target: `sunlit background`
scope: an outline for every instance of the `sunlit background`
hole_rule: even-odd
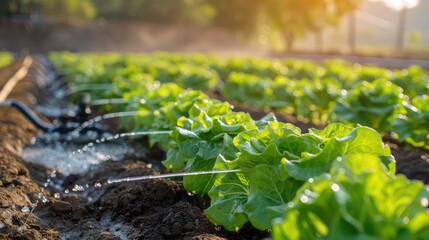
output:
[[[382,2],[383,2],[389,7],[394,9],[398,11],[403,9],[404,8],[411,8],[415,7],[419,4],[419,0],[371,0],[375,2],[379,1]]]
[[[45,52],[53,50],[92,51],[153,51],[157,50],[174,51],[242,51],[304,52],[383,55],[415,55],[425,59],[429,52],[429,1],[408,0],[252,0],[251,4],[246,0],[63,0],[0,0],[0,50],[8,50],[17,51],[24,47],[36,52]]]
[[[335,51],[335,49],[345,51],[350,50],[350,42],[353,42],[356,51],[364,53],[376,53],[381,54],[396,51],[410,52],[429,51],[429,19],[427,12],[429,9],[429,1],[409,0],[366,0],[361,2],[356,11],[344,16],[340,24],[336,26],[329,26],[323,30],[323,38],[325,42],[324,46],[310,45],[314,38],[309,34],[303,39],[305,39],[299,47],[303,49],[309,47],[313,50]],[[350,37],[352,29],[355,33]],[[344,44],[348,41],[349,44]]]

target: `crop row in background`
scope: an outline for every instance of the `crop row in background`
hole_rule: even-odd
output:
[[[296,115],[299,119],[307,120],[323,126],[329,123],[339,122],[352,126],[359,124],[371,127],[382,133],[392,135],[400,141],[419,147],[429,148],[429,96],[429,78],[426,71],[417,66],[412,66],[407,69],[392,70],[371,66],[353,65],[340,60],[330,60],[321,65],[301,60],[277,60],[246,58],[231,58],[223,59],[208,55],[193,54],[193,55],[158,53],[151,55],[84,54],[80,55],[62,53],[52,55],[53,59],[61,62],[65,73],[73,75],[73,83],[77,85],[87,83],[87,78],[92,83],[117,83],[119,89],[114,89],[104,97],[122,97],[121,86],[130,81],[160,82],[161,83],[174,82],[180,87],[221,93],[224,98],[250,105],[273,109]]]

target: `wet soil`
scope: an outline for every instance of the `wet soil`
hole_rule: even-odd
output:
[[[208,202],[198,197],[189,195],[180,182],[160,179],[116,184],[106,184],[107,180],[144,175],[155,175],[159,173],[152,168],[152,164],[145,163],[145,159],[128,159],[120,162],[110,161],[104,163],[98,170],[83,174],[69,176],[64,181],[64,187],[70,189],[90,183],[89,188],[82,195],[72,194],[48,204],[45,208],[40,209],[41,217],[45,219],[49,218],[58,223],[57,228],[65,239],[100,239],[104,238],[113,239],[152,239],[260,239],[268,234],[254,230],[230,233],[211,223],[202,212],[207,206]],[[94,187],[100,183],[101,187]]]
[[[13,108],[7,107],[1,107],[0,110],[0,208],[0,239],[59,239],[57,232],[51,228],[40,223],[38,218],[33,214],[28,214],[32,203],[36,202],[38,193],[42,191],[41,187],[32,179],[29,168],[25,167],[25,162],[21,157],[23,148],[31,143],[32,138],[36,135],[38,131],[23,115]],[[25,84],[26,79],[23,79],[10,94],[10,98],[22,101],[29,105],[36,96]],[[1,86],[18,70],[23,61],[19,61],[0,73],[0,82]],[[32,78],[36,76],[34,71],[24,78]],[[40,68],[35,63],[32,68]]]
[[[115,184],[107,184],[107,180],[133,176],[158,174],[162,168],[158,160],[163,160],[165,152],[157,147],[149,149],[147,141],[143,139],[138,141],[139,146],[148,149],[148,157],[129,157],[121,161],[106,161],[89,171],[67,176],[58,175],[44,191],[40,186],[44,185],[52,170],[36,164],[25,162],[22,158],[22,148],[31,144],[34,137],[40,133],[28,120],[15,110],[8,107],[0,107],[0,239],[196,239],[262,239],[270,233],[258,231],[247,224],[240,232],[229,232],[213,224],[205,217],[203,210],[208,207],[209,200],[190,195],[185,191],[179,179],[153,180]],[[429,155],[426,150],[409,148],[391,141],[392,152],[397,161],[397,171],[412,179],[417,179],[429,184]],[[31,84],[18,84],[11,97],[30,105],[38,99],[38,93]],[[318,127],[310,123],[301,122],[292,116],[275,113],[280,121],[293,123],[306,131],[311,127]],[[248,112],[256,119],[263,117],[267,112],[256,108],[235,106],[237,111],[243,110]],[[16,66],[0,72],[0,86],[12,73]],[[29,78],[37,77],[44,70],[39,64]],[[31,205],[38,201],[37,207],[30,213]],[[42,190],[45,197],[39,197]],[[61,193],[59,197],[54,193]]]

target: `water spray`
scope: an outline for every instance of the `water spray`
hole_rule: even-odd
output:
[[[153,179],[160,179],[167,178],[180,177],[189,176],[202,175],[213,174],[234,173],[241,172],[241,169],[234,169],[230,170],[213,170],[209,171],[191,172],[174,173],[155,175],[149,175],[143,176],[129,177],[117,179],[111,179],[107,181],[107,184],[112,184],[126,182],[139,181]]]

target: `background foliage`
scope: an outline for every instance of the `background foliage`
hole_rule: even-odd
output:
[[[56,21],[69,21],[95,19],[120,20],[130,20],[164,24],[181,23],[202,24],[226,28],[246,34],[255,34],[262,29],[278,33],[285,40],[287,47],[291,49],[296,38],[302,37],[306,31],[318,32],[328,25],[337,24],[343,15],[357,9],[361,0],[304,0],[300,1],[290,0],[254,0],[250,2],[245,0],[121,0],[8,0],[1,0],[0,5],[0,16],[8,18],[15,16],[41,17]]]

